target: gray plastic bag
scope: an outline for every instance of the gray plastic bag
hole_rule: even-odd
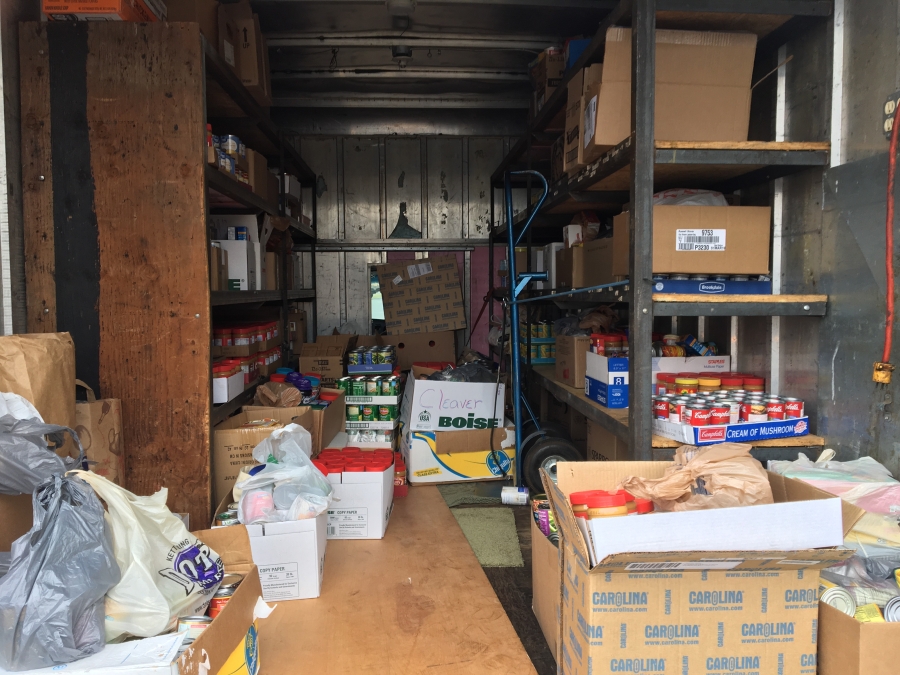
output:
[[[38,486],[33,497],[34,524],[31,530],[13,543],[11,569],[0,581],[0,668],[15,671],[43,668],[68,663],[100,651],[105,645],[105,595],[120,579],[120,572],[113,551],[104,509],[92,488],[79,478],[57,475]]]
[[[17,419],[10,415],[0,416],[0,494],[32,494],[37,486],[54,475],[60,475],[83,464],[85,455],[77,435],[72,429],[62,426],[43,423],[36,419]],[[70,434],[79,448],[79,458],[61,458],[50,448],[44,437],[46,436],[59,447],[63,444],[66,433]]]

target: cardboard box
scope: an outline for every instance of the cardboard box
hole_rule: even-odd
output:
[[[262,343],[252,343],[247,345],[215,346],[212,347],[212,357],[223,357],[250,356],[259,352]]]
[[[668,673],[672,672],[809,674],[803,663],[816,649],[818,569],[840,562],[852,552],[837,548],[862,511],[811,486],[769,473],[776,503],[758,506],[656,514],[647,517],[595,519],[586,524],[593,539],[592,547],[576,523],[566,496],[583,489],[614,489],[625,476],[661,477],[670,462],[594,462],[559,464],[557,484],[542,476],[563,541],[563,586],[560,633],[560,662],[565,672],[581,675],[608,663],[610,672]]]
[[[268,50],[265,39],[261,32],[258,15],[253,14],[251,18],[243,18],[235,20],[238,29],[240,54],[239,60],[241,78],[242,82],[260,106],[265,107],[271,106],[271,90],[268,67]]]
[[[822,675],[893,675],[897,672],[900,661],[900,624],[888,622],[864,623],[824,603],[819,602],[819,627],[818,654],[810,654],[806,661],[810,672]]]
[[[653,285],[653,291],[659,293],[700,294],[759,295],[772,294],[772,281],[708,281],[654,280]]]
[[[611,238],[597,240],[571,248],[563,248],[556,252],[557,265],[556,280],[559,288],[585,288],[614,282],[613,268],[614,262],[614,244]]]
[[[360,336],[357,342],[358,346],[379,346],[394,345],[397,358],[397,365],[401,371],[411,369],[414,363],[424,363],[431,362],[456,363],[456,334],[452,330],[442,332],[399,335],[369,336]]]
[[[724,425],[713,425],[700,427],[678,424],[663,420],[653,419],[653,434],[692,445],[701,446],[727,442],[751,443],[766,440],[804,436],[809,434],[809,417],[803,417],[758,423],[744,423]]]
[[[42,13],[51,20],[109,21],[153,22],[166,20],[167,12],[166,4],[160,0],[103,0],[97,3],[81,0],[70,1],[42,0]]]
[[[214,496],[215,503],[220,503],[231,495],[235,481],[242,467],[253,463],[252,450],[272,433],[272,429],[240,428],[243,424],[260,418],[259,410],[238,413],[214,427],[212,457]],[[265,408],[265,417],[275,419],[284,424],[295,423],[301,425],[313,434],[315,420],[309,408]],[[234,499],[228,498],[228,503]]]
[[[409,379],[406,384],[400,418],[408,420],[408,428],[418,431],[444,431],[456,429],[486,429],[502,427],[504,408],[504,385],[492,383],[467,383]]]
[[[556,139],[551,145],[551,158],[550,179],[551,183],[555,183],[561,179],[565,174],[564,166],[565,144],[565,136],[563,135]]]
[[[239,372],[226,378],[213,378],[212,382],[213,396],[213,404],[223,404],[233,399],[245,390],[245,380],[243,372]]]
[[[226,5],[220,4],[218,11],[218,52],[221,57],[232,69],[235,74],[240,80],[241,76],[240,53],[240,37],[238,28],[232,13]]]
[[[344,376],[345,352],[341,347],[307,343],[302,345],[300,350],[299,365],[301,372],[312,372],[320,374],[326,381],[334,381]]]
[[[728,33],[658,30],[656,36],[655,136],[658,141],[746,141],[748,136],[752,73],[757,39],[752,33]],[[601,83],[587,87],[585,92],[583,145],[585,163],[590,164],[607,150],[628,138],[631,130],[631,30],[612,26],[607,33]]]
[[[323,513],[314,519],[250,525],[246,526],[254,561],[258,567],[263,599],[269,602],[315,598],[321,594],[326,546],[327,513]]]
[[[332,484],[335,500],[327,512],[327,539],[383,539],[392,513],[394,488],[394,464],[388,469],[382,472],[373,472],[328,474],[328,479]]]
[[[259,269],[257,265],[257,255],[260,245],[248,240],[217,240],[219,247],[228,253],[228,286],[226,290],[258,290],[257,276]]]
[[[264,290],[279,290],[281,275],[280,254],[272,252],[266,252],[264,255],[264,273],[265,283]]]
[[[455,256],[441,256],[423,260],[376,266],[383,299],[383,306],[388,334],[432,333],[466,328],[466,308],[461,289],[457,260]]]
[[[547,48],[530,65],[530,75],[535,94],[535,111],[540,110],[546,101],[561,84],[565,73],[565,56],[561,49],[555,48]]]
[[[287,338],[291,345],[291,349],[296,352],[299,351],[300,345],[306,342],[307,333],[306,312],[302,310],[295,310],[288,313],[288,325]]]
[[[552,543],[541,531],[532,517],[531,522],[532,580],[532,589],[533,595],[532,608],[547,642],[554,656],[558,661],[559,637],[559,626],[562,594],[562,570],[560,549]]]
[[[218,38],[218,0],[167,0],[166,4],[167,10],[167,22],[194,22],[199,24],[200,30],[211,46],[217,47],[219,43]]]
[[[572,387],[580,388],[584,384],[586,371],[586,355],[590,350],[590,338],[585,336],[576,337],[568,336],[556,336],[556,354],[555,377],[557,381]]]
[[[655,206],[653,212],[653,273],[767,274],[769,270],[771,207]],[[613,275],[629,276],[629,248],[630,214],[625,212],[615,217],[613,223]],[[696,250],[700,246],[709,246],[712,250]],[[694,243],[698,237],[704,240],[702,244]]]
[[[587,454],[587,460],[592,462],[601,461],[628,461],[632,459],[627,442],[619,438],[614,434],[595,422],[587,419],[587,438],[586,442]]]
[[[265,199],[268,199],[268,183],[267,176],[269,175],[267,161],[263,155],[249,148],[246,149],[248,168],[251,190]]]
[[[413,485],[421,484],[465,482],[503,479],[503,471],[509,476],[515,475],[515,437],[513,428],[494,429],[493,444],[495,452],[490,452],[491,429],[457,431],[410,431],[407,426],[401,438],[401,452],[407,467],[408,482]]]
[[[310,420],[309,426],[301,424],[310,431],[312,438],[312,448],[313,456],[317,456],[329,441],[343,430],[345,421],[345,400],[343,391],[323,387],[321,391],[340,394],[329,406],[322,410],[318,409],[309,410]],[[286,424],[285,419],[290,412],[296,416],[300,410],[306,410],[306,408],[272,408],[261,406],[243,406],[242,412],[249,414],[255,419],[267,418],[276,419]]]

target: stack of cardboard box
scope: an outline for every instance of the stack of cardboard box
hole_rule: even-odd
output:
[[[454,255],[376,266],[381,291],[387,332],[392,335],[450,331],[466,327],[465,301],[461,289],[457,259]]]

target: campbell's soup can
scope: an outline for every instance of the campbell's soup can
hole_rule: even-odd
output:
[[[766,400],[766,411],[768,421],[783,420],[785,417],[785,402],[781,399],[774,398]]]
[[[729,410],[729,420],[728,424],[737,424],[740,420],[740,409],[741,405],[739,402],[732,400],[723,400],[719,402],[719,406],[728,406]]]
[[[804,409],[804,403],[801,399],[795,398],[784,398],[784,408],[785,418],[798,418],[803,417]]]
[[[706,405],[692,405],[687,407],[687,418],[686,423],[694,427],[705,426],[709,425],[710,415],[710,407]]]
[[[760,401],[754,401],[743,404],[749,407],[746,421],[750,423],[759,423],[769,421],[766,402]]]
[[[659,396],[652,399],[656,419],[665,420],[669,420],[669,400]]]
[[[710,407],[709,422],[710,425],[727,425],[731,423],[731,409],[729,405],[718,403]]]
[[[669,422],[681,424],[685,421],[683,419],[686,408],[689,403],[689,399],[682,397],[677,397],[669,400]]]

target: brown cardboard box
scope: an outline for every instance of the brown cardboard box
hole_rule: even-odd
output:
[[[358,336],[350,334],[334,334],[332,335],[321,335],[316,337],[316,344],[320,345],[341,347],[345,353],[355,348],[357,344]]]
[[[454,331],[443,332],[400,335],[368,336],[359,336],[357,346],[380,346],[393,345],[396,349],[397,360],[400,370],[410,370],[415,362],[427,362],[456,363],[456,335]]]
[[[672,462],[578,462],[559,464],[556,485],[545,474],[541,475],[561,534],[564,570],[560,630],[560,661],[572,675],[588,675],[591,663],[613,664],[607,672],[666,673],[683,670],[717,673],[777,673],[796,675],[815,673],[815,644],[823,645],[824,631],[817,626],[819,610],[817,601],[818,571],[845,559],[852,552],[838,547],[788,550],[688,551],[679,548],[690,544],[688,522],[697,522],[696,513],[715,532],[723,531],[736,516],[758,533],[769,532],[777,513],[804,513],[804,518],[781,517],[788,539],[805,530],[818,502],[835,498],[807,484],[768,473],[775,504],[726,510],[660,514],[665,523],[650,516],[631,525],[645,532],[675,527],[679,550],[672,552],[621,552],[607,555],[594,565],[589,560],[589,545],[577,525],[566,496],[584,489],[614,489],[625,476],[662,477]],[[838,541],[863,513],[845,502],[835,512],[833,500],[827,504],[827,527],[806,541]],[[630,534],[623,531],[621,542],[627,544]],[[606,528],[620,526],[610,518]],[[727,511],[742,511],[738,517]]]
[[[562,593],[562,571],[560,550],[541,531],[532,517],[531,526],[533,610],[547,642],[556,660],[558,661],[559,641],[559,628]]]
[[[811,667],[811,672],[816,672],[814,667],[818,664],[818,675],[896,675],[900,661],[900,624],[889,622],[861,622],[826,604],[819,602],[819,632],[817,662],[808,663]]]
[[[587,438],[587,461],[627,461],[631,459],[627,443],[600,425],[588,419],[586,424]]]
[[[212,46],[218,46],[218,0],[166,0],[167,22],[194,22],[199,23],[201,32]]]
[[[590,348],[590,338],[586,336],[575,337],[569,336],[557,336],[556,343],[555,379],[563,384],[580,389],[584,387],[586,374],[586,355]]]
[[[565,136],[560,136],[551,144],[551,161],[550,178],[552,184],[558,181],[564,176],[564,168]]]
[[[306,312],[302,310],[295,310],[288,313],[288,324],[287,339],[291,342],[293,351],[299,351],[300,345],[306,342],[307,332],[307,321]]]
[[[253,343],[249,345],[214,346],[212,350],[212,356],[217,357],[231,357],[248,356],[260,352],[260,346],[264,343]]]
[[[757,38],[754,34],[658,30],[656,36],[655,138],[667,141],[746,141],[748,136],[751,81]],[[601,85],[586,88],[584,110],[584,159],[587,164],[595,161],[603,152],[628,138],[631,128],[631,30],[613,26],[607,33]]]
[[[210,251],[210,291],[216,291],[223,290],[220,286],[222,275],[222,269],[223,265],[222,258],[222,254],[223,250],[217,246],[211,246]]]
[[[456,256],[442,256],[422,260],[376,266],[382,294],[385,318],[388,334],[432,333],[466,328],[466,308],[461,289]]]
[[[33,500],[31,494],[12,495],[0,494],[0,551],[7,552],[11,550],[12,543],[30,530],[33,524]]]
[[[530,65],[530,74],[535,94],[534,102],[536,111],[540,110],[555,90],[562,82],[565,72],[565,55],[559,48],[547,48]]]
[[[599,82],[602,75],[603,64],[595,64],[584,69],[573,76],[568,85],[565,119],[563,170],[566,175],[573,176],[586,166],[584,159],[583,136],[584,90]]]
[[[557,287],[562,288],[584,288],[614,282],[613,272],[614,244],[611,238],[597,240],[571,248],[563,248],[557,252]]]
[[[241,78],[240,51],[240,40],[238,28],[236,23],[226,6],[220,4],[218,11],[218,51],[220,56],[231,68],[237,77]]]
[[[252,191],[268,200],[268,181],[267,176],[269,175],[267,162],[264,156],[248,147],[246,151],[247,157],[248,171]]]
[[[265,191],[261,194],[269,203],[278,205],[280,196],[278,177],[271,172],[267,172],[265,185],[266,185]]]
[[[344,376],[345,350],[340,346],[321,344],[307,344],[302,345],[300,350],[299,367],[301,372],[310,372],[320,374],[324,380],[329,381],[337,380]]]
[[[269,85],[269,75],[266,69],[267,59],[267,48],[265,39],[260,30],[258,15],[253,14],[251,18],[241,18],[236,21],[240,39],[240,66],[242,82],[260,106],[266,107],[271,106],[271,91]]]
[[[312,436],[312,449],[314,458],[345,428],[345,404],[344,393],[340,390],[324,387],[320,390],[340,395],[326,408],[309,410],[312,422],[310,427],[303,426],[309,430]],[[261,406],[245,406],[241,411],[256,415],[255,419],[266,418],[273,418],[282,421],[280,417],[270,415],[269,411],[288,410],[298,411],[306,408],[292,408],[284,409]]]
[[[767,274],[769,269],[771,207],[655,206],[653,213],[653,273]],[[627,211],[614,217],[613,238],[613,275],[629,276],[629,238],[630,216]],[[721,240],[720,232],[724,229],[725,251],[676,251],[678,230],[713,230]]]
[[[213,429],[213,455],[212,460],[214,488],[214,503],[218,503],[229,494],[242,467],[253,463],[252,450],[272,433],[272,429],[248,428],[240,428],[247,422],[260,419],[259,410],[248,412],[242,412],[222,422]],[[308,430],[312,436],[315,422],[312,411],[308,408],[267,408],[265,417],[277,420],[283,424],[294,423],[299,424]]]
[[[280,281],[281,277],[280,270],[280,255],[274,252],[266,252],[264,266],[265,270],[265,290],[278,290],[280,287]]]

